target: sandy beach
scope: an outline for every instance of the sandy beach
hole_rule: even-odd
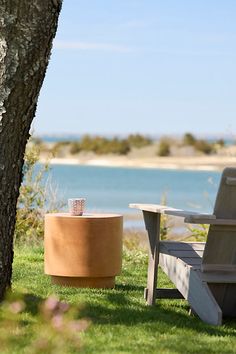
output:
[[[146,168],[169,169],[213,171],[213,170],[220,171],[225,167],[230,166],[236,166],[236,156],[220,156],[216,155],[210,156],[199,156],[177,157],[145,157],[115,156],[106,155],[104,156],[86,156],[84,155],[77,158],[68,157],[58,158],[52,158],[49,163],[56,164],[85,165],[90,166],[122,167],[133,168]],[[41,157],[40,161],[44,163],[47,159],[45,157]]]

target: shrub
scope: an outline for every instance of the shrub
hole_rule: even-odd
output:
[[[98,138],[93,138],[88,135],[85,135],[81,138],[80,145],[81,150],[86,151],[94,151],[96,148],[96,142],[97,144],[96,139]]]
[[[170,227],[168,225],[168,215],[164,214],[161,215],[160,224],[160,239],[163,240],[167,239],[168,234]],[[161,198],[161,205],[166,206],[167,204],[167,196],[164,192]]]
[[[115,138],[111,140],[107,143],[107,152],[108,152],[121,155],[125,155],[130,151],[130,147],[129,142],[125,139],[120,140],[117,138]]]
[[[152,139],[149,138],[145,136],[138,134],[130,134],[127,139],[131,147],[141,148],[142,147],[152,144]]]
[[[183,138],[183,143],[184,145],[188,145],[193,146],[196,142],[196,138],[190,133],[186,133]]]
[[[216,145],[218,145],[220,147],[224,147],[225,145],[225,141],[223,139],[219,139],[216,141]]]
[[[157,155],[161,157],[168,156],[170,155],[170,144],[166,139],[162,139],[159,144],[159,146],[158,150]]]
[[[81,151],[81,147],[79,142],[72,142],[70,145],[70,147],[69,152],[73,155],[79,153]]]
[[[198,227],[189,227],[189,231],[191,232],[191,236],[189,236],[186,240],[190,241],[199,242],[206,242],[207,234],[208,234],[209,226],[205,224],[203,224]]]
[[[60,154],[64,149],[70,145],[70,141],[58,141],[60,142],[56,142],[53,146],[51,151],[54,156],[59,155],[60,155]]]
[[[215,149],[214,144],[209,143],[205,140],[201,139],[197,139],[190,133],[186,133],[183,138],[183,144],[185,145],[194,146],[195,149],[205,154],[210,154],[215,151]],[[222,144],[222,141],[221,142]]]
[[[127,154],[130,150],[129,142],[125,139],[120,140],[117,138],[110,139],[102,137],[97,136],[93,138],[88,135],[86,135],[81,139],[80,146],[81,151],[91,151],[99,155],[112,153],[115,154],[123,155]]]
[[[197,140],[194,146],[196,150],[197,150],[205,154],[211,154],[214,150],[214,149],[213,145],[204,140]]]
[[[40,153],[40,149],[34,145],[28,144],[25,155],[25,160],[23,170],[24,178],[20,190],[20,194],[18,199],[15,232],[15,237],[16,241],[36,241],[43,238],[43,225],[44,213],[56,211],[64,205],[59,202],[55,202],[55,187],[53,192],[50,193],[49,184],[46,183],[45,175],[49,170],[49,162],[42,165],[38,165]]]

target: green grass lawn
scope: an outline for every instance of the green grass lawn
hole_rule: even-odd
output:
[[[21,324],[25,329],[21,334],[15,329],[16,338],[11,343],[11,348],[0,349],[1,353],[21,354],[29,352],[27,346],[32,337],[36,336],[36,327],[38,319],[35,308],[40,299],[44,299],[55,293],[60,299],[71,304],[80,304],[80,317],[91,319],[90,327],[82,334],[82,343],[81,353],[167,353],[236,353],[236,321],[226,320],[221,328],[204,324],[199,319],[188,314],[188,304],[182,300],[160,300],[155,307],[147,307],[142,295],[146,280],[147,257],[144,252],[135,250],[124,252],[122,275],[116,278],[116,288],[111,290],[103,290],[64,288],[51,285],[50,278],[43,273],[43,249],[39,247],[17,247],[15,251],[13,286],[14,290],[24,289],[30,304],[21,315]],[[165,276],[161,272],[160,277],[160,286],[170,286]],[[79,350],[69,349],[69,344],[65,353],[75,353]],[[48,351],[52,353],[59,353],[59,351]]]

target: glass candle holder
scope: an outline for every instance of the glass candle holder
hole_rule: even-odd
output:
[[[84,198],[71,198],[67,200],[69,201],[68,202],[69,212],[70,214],[76,216],[82,216],[84,212],[85,208],[85,203],[86,199]]]

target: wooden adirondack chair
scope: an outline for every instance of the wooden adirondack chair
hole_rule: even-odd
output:
[[[204,322],[215,325],[222,325],[222,316],[236,316],[236,168],[227,168],[223,171],[214,209],[214,214],[210,215],[184,211],[159,205],[145,204],[130,204],[130,208],[136,208],[143,211],[144,221],[148,235],[150,248],[149,258],[147,288],[145,290],[145,297],[149,305],[155,305],[155,298],[184,298],[188,301],[192,309]],[[200,242],[188,243],[184,242],[164,241],[160,241],[159,237],[160,233],[160,222],[161,214],[173,215],[186,218],[183,221],[193,224],[208,224],[210,225],[206,243]],[[156,289],[158,264],[168,276],[175,285],[177,289]]]

